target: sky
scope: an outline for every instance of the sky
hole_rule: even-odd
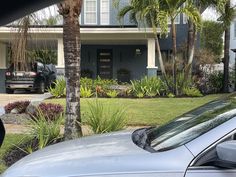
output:
[[[202,18],[205,20],[212,20],[216,21],[219,16],[215,10],[211,8],[209,8],[202,14]],[[235,6],[236,4],[236,0],[231,0],[232,7],[233,6]]]

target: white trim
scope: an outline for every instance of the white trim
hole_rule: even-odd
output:
[[[84,5],[84,24],[89,25],[96,25],[97,24],[97,20],[98,9],[97,0],[85,0]],[[86,22],[87,13],[86,8],[87,2],[90,1],[95,1],[96,3],[96,10],[95,14],[96,12],[95,16],[95,20],[96,22],[94,23],[90,23]],[[89,13],[93,13],[95,12],[91,12]]]
[[[109,25],[110,23],[110,1],[109,0],[104,0],[106,1],[108,2],[108,11],[104,12],[102,10],[102,1],[105,1],[103,0],[100,0],[100,24],[103,25]],[[104,13],[108,13],[108,22],[106,23],[102,23],[102,14]]]
[[[109,34],[115,34],[119,33],[121,34],[125,33],[132,34],[138,34],[142,33],[153,34],[153,30],[150,28],[144,29],[146,28],[81,28],[81,33],[86,33],[97,34],[95,33],[102,34],[100,33]],[[29,28],[29,33],[42,34],[63,34],[63,28],[31,28],[30,30]],[[5,33],[11,34],[13,33],[17,33],[17,28],[1,27],[0,28],[0,33],[4,34]],[[158,29],[158,33],[160,33],[160,31],[162,30]],[[169,28],[168,33],[170,30]]]

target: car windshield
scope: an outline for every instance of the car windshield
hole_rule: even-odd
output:
[[[203,106],[176,118],[175,120],[161,127],[152,129],[152,131],[149,131],[148,136],[151,148],[152,148],[156,151],[164,151],[172,149],[187,143],[198,137],[203,134],[216,127],[230,119],[236,116],[236,95],[224,99],[215,101],[214,101],[207,104]]]

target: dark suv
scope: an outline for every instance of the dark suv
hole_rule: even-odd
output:
[[[14,90],[20,89],[32,91],[36,91],[39,93],[44,93],[47,87],[48,88],[49,87],[55,82],[56,78],[56,69],[55,65],[51,64],[43,64],[39,62],[29,63],[28,71],[15,71],[13,63],[9,68],[8,68],[5,74],[6,76],[5,87],[6,85],[6,93],[10,94],[14,93]]]

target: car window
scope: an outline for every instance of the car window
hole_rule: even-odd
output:
[[[221,100],[215,101],[208,104],[185,114],[179,117],[170,123],[159,128],[153,129],[149,134],[150,145],[154,150],[159,151],[164,151],[172,149],[187,143],[198,137],[203,134],[216,127],[230,119],[236,116],[236,98],[229,98],[231,99]]]

